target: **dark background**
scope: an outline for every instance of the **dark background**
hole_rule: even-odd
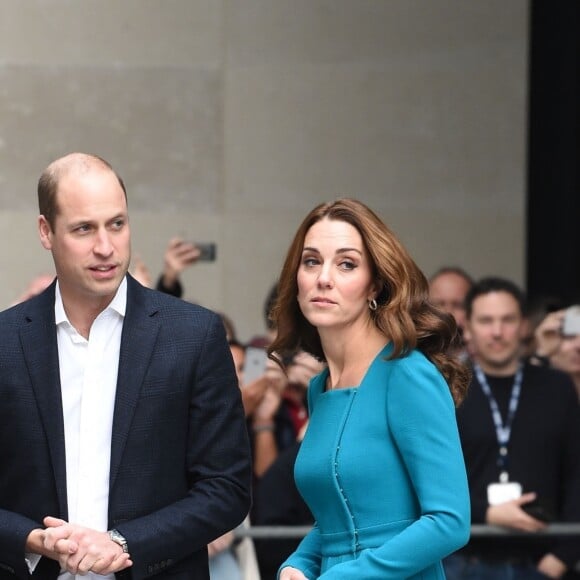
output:
[[[579,58],[580,2],[573,0],[532,0],[530,24],[530,62],[527,186],[526,280],[528,296],[532,301],[547,297],[560,297],[565,304],[580,303],[580,204],[578,166],[580,161],[579,124],[580,93],[579,89],[580,67]]]

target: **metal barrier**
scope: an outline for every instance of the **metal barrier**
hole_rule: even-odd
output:
[[[555,523],[547,525],[543,530],[535,532],[521,532],[497,526],[479,524],[471,526],[471,537],[508,536],[532,536],[536,537],[547,536],[580,536],[580,523]],[[312,526],[251,526],[247,527],[240,527],[235,530],[235,535],[238,538],[249,537],[256,539],[278,539],[301,538],[305,536],[310,530]]]

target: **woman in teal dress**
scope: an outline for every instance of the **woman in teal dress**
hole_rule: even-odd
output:
[[[308,393],[310,422],[295,465],[295,482],[316,519],[315,526],[279,569],[279,580],[444,579],[441,559],[465,544],[469,540],[470,520],[469,493],[453,407],[464,397],[468,382],[468,371],[447,353],[457,337],[454,320],[428,303],[428,282],[404,248],[374,212],[357,200],[345,199],[317,206],[302,222],[290,248],[279,279],[279,297],[272,314],[279,333],[268,351],[278,358],[300,347],[328,364],[326,370],[311,380]]]

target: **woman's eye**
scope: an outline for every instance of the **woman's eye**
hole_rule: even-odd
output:
[[[306,266],[310,267],[315,265],[318,264],[318,260],[314,258],[310,257],[308,258],[304,258],[303,260],[303,264]]]
[[[340,265],[341,267],[346,270],[353,270],[355,267],[356,269],[356,264],[354,262],[350,261],[344,261],[340,263]]]

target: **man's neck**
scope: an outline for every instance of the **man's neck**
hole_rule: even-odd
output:
[[[69,321],[79,334],[88,340],[91,328],[93,323],[100,313],[106,309],[116,295],[100,297],[91,300],[85,299],[79,299],[77,295],[66,293],[61,286],[60,291],[64,310]]]

